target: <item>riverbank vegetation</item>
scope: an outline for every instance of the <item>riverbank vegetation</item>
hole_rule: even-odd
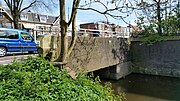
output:
[[[140,41],[148,45],[151,45],[157,42],[171,40],[180,40],[180,36],[163,36],[155,35],[155,34],[147,37],[144,37],[132,38],[131,41]]]
[[[119,95],[115,95],[111,89],[111,86],[107,84],[103,87],[100,83],[100,80],[97,78],[94,79],[82,73],[83,74],[78,74],[76,79],[72,79],[69,75],[64,69],[60,69],[52,65],[47,61],[39,57],[34,58],[30,57],[27,59],[25,59],[20,62],[16,62],[16,61],[11,64],[7,65],[1,65],[0,68],[0,97],[1,101],[122,101],[123,97]]]
[[[161,0],[150,0],[148,1],[143,1],[138,4],[136,8],[138,9],[136,13],[137,13],[138,20],[137,21],[137,26],[141,29],[138,31],[136,31],[132,33],[132,37],[139,38],[135,40],[137,40],[142,41],[147,44],[151,44],[150,45],[156,42],[167,40],[174,40],[178,39],[179,41],[180,31],[180,24],[179,26],[180,20],[180,2],[176,1],[166,0],[167,1]]]

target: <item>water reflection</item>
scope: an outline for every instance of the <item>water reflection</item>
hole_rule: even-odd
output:
[[[112,83],[113,89],[117,92],[125,92],[126,94],[127,101],[180,101],[180,80],[179,78],[163,77],[159,76],[155,76],[136,74],[132,74],[124,78],[117,81],[115,81],[111,80],[110,82]]]

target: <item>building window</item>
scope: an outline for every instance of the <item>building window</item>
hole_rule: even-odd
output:
[[[51,31],[51,27],[47,27],[47,31]]]
[[[0,18],[2,18],[2,11],[0,11]]]
[[[12,24],[10,23],[6,23],[6,27],[8,28],[12,28]]]
[[[42,22],[46,23],[47,22],[47,18],[45,16],[41,16],[40,18],[40,22]]]
[[[40,26],[36,26],[36,30],[40,29]]]
[[[2,22],[0,22],[0,28],[2,28]]]
[[[28,20],[28,16],[26,15],[21,15],[21,20]]]
[[[37,19],[38,18],[38,14],[35,14],[35,18]]]

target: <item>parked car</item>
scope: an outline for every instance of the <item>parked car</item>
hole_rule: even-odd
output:
[[[8,53],[6,52],[16,52],[29,51],[27,52],[32,53],[37,52],[37,47],[35,41],[34,43],[34,39],[32,35],[31,35],[27,32],[22,30],[14,29],[4,28],[0,28],[0,56],[4,56]]]

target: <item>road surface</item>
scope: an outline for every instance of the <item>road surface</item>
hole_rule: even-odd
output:
[[[33,54],[23,53],[14,53],[16,54],[12,53],[14,54],[9,54],[7,55],[8,56],[0,57],[0,64],[6,65],[9,64],[15,60],[25,59],[29,56],[37,56],[37,54]]]

